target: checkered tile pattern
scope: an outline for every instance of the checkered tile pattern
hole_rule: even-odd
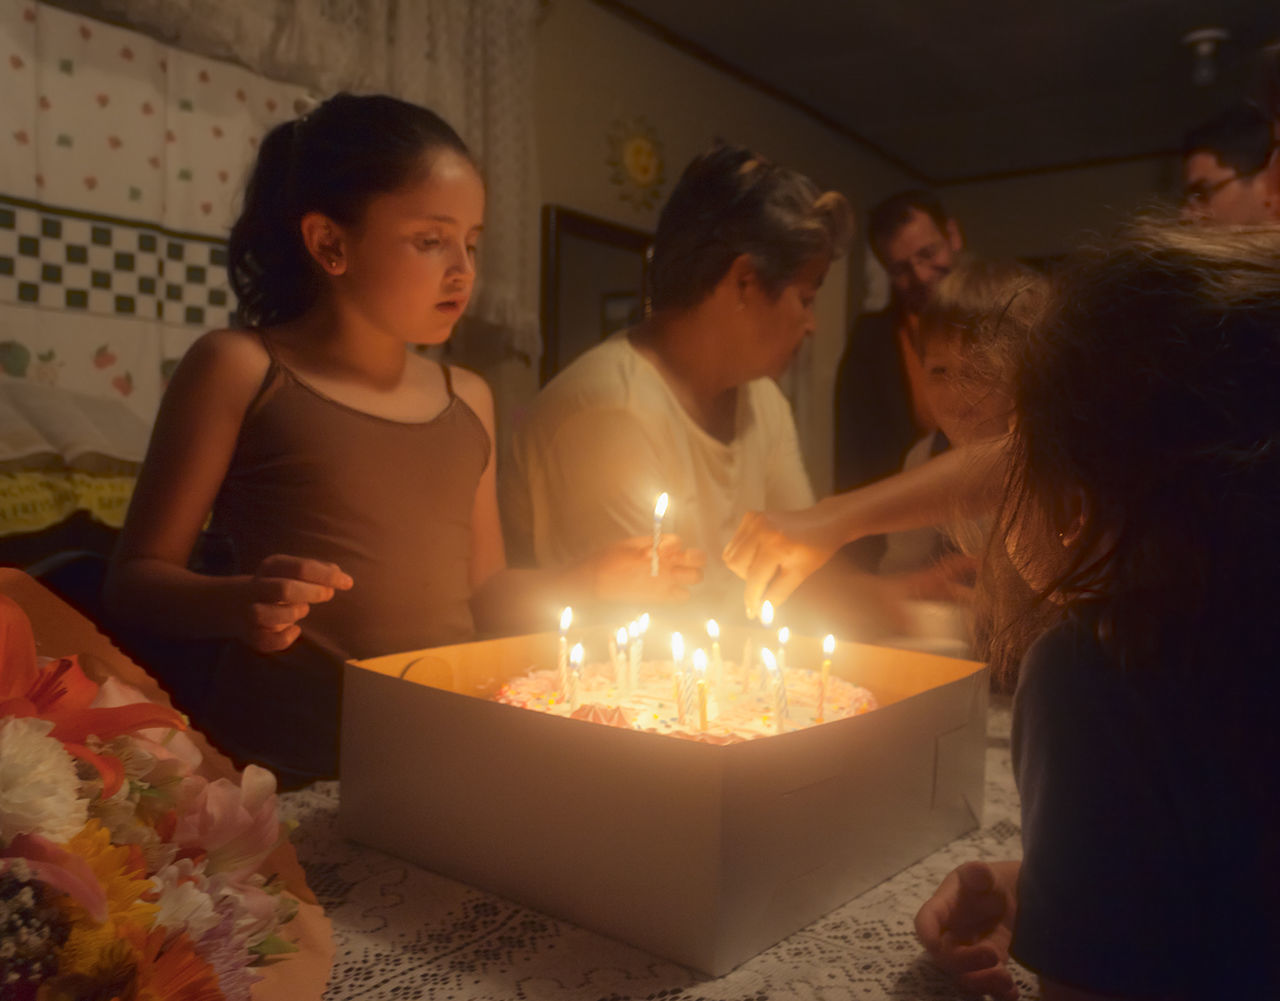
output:
[[[227,325],[234,305],[227,283],[225,242],[183,234],[173,234],[148,226],[66,212],[0,197],[0,301],[60,310],[78,310],[95,314],[156,319],[168,324],[214,327]]]

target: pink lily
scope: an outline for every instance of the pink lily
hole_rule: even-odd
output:
[[[182,781],[176,826],[172,840],[180,846],[201,849],[207,852],[208,868],[211,873],[224,873],[231,881],[242,879],[254,872],[279,841],[280,836],[275,777],[266,769],[250,764],[244,769],[239,786],[224,778],[211,782],[199,776],[190,776]]]
[[[34,878],[71,897],[84,908],[93,921],[101,923],[108,917],[107,897],[103,888],[86,860],[60,847],[40,835],[27,833],[16,835],[0,854],[0,872],[16,870],[19,863],[24,863]]]

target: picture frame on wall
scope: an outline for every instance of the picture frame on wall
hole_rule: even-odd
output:
[[[637,320],[642,310],[646,250],[652,239],[652,234],[595,217],[561,206],[544,205],[541,315],[543,350],[540,367],[540,381],[543,385],[583,352]]]
[[[630,327],[640,322],[643,318],[642,296],[633,291],[623,291],[603,294],[601,301],[601,315],[600,338],[605,339],[613,333]]]

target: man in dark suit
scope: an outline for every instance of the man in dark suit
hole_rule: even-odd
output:
[[[899,471],[905,455],[914,442],[935,426],[919,390],[922,364],[909,339],[930,291],[949,273],[964,244],[960,228],[931,191],[910,190],[893,195],[872,208],[867,224],[870,247],[888,274],[892,293],[889,306],[881,312],[861,315],[851,330],[837,375],[835,398],[835,488],[845,491]],[[874,570],[884,550],[884,536],[873,536],[853,544],[845,550],[862,569]]]

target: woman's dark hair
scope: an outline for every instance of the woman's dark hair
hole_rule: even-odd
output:
[[[777,297],[807,263],[818,257],[835,258],[846,252],[853,231],[853,215],[846,199],[837,192],[822,193],[806,176],[776,165],[743,147],[718,145],[689,163],[661,212],[653,245],[649,285],[653,310],[690,308],[707,297],[742,253],[750,255],[766,293]]]
[[[1236,654],[1244,661],[1274,658],[1274,617],[1280,582],[1280,228],[1202,226],[1168,220],[1139,220],[1111,243],[1080,254],[1064,274],[1046,318],[1027,341],[1016,368],[1015,421],[1000,541],[1019,565],[1033,568],[1034,587],[1002,606],[1000,599],[1018,590],[994,588],[995,663],[1006,668],[1020,657],[1031,631],[1064,614],[1087,611],[1105,648],[1121,667],[1202,670]]]
[[[371,196],[391,192],[414,180],[424,169],[424,155],[442,149],[473,159],[462,140],[444,120],[425,108],[387,96],[358,96],[340,93],[300,118],[278,125],[264,137],[245,191],[242,210],[229,235],[229,279],[238,299],[237,322],[252,327],[272,326],[301,316],[314,303],[321,288],[321,274],[305,248],[299,227],[303,215],[316,210],[343,225],[357,224]]]

